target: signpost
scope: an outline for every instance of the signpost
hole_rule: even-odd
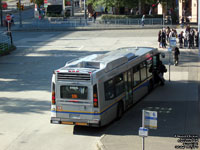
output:
[[[171,56],[170,58],[172,50],[175,46],[176,48],[176,37],[171,37],[170,40],[170,47],[168,48],[169,56],[169,83],[170,81],[170,67],[171,63],[170,60]]]
[[[151,129],[157,129],[157,112],[155,111],[142,110],[142,127],[139,128],[139,136],[141,136],[143,140],[142,145],[142,150],[146,149],[145,148],[145,137],[149,136],[148,135],[148,128]]]
[[[8,13],[6,16],[6,18],[8,25],[8,32],[10,32],[10,27],[11,17]]]

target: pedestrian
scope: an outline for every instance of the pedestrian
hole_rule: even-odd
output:
[[[166,48],[166,34],[164,29],[163,29],[161,34],[162,48]]]
[[[93,16],[94,20],[94,24],[96,20],[96,11],[94,11]]]
[[[190,37],[189,33],[190,35],[189,31],[186,30],[185,33],[185,42],[184,40],[185,44],[185,47],[188,48],[189,48],[189,35]]]
[[[184,27],[184,17],[182,17],[181,20],[181,26],[183,30]]]
[[[174,61],[174,65],[177,66],[179,62],[179,58],[180,52],[178,47],[175,47],[173,50]]]
[[[179,39],[179,45],[180,43],[179,48],[183,48],[183,37],[184,39],[183,35],[183,31],[182,30],[178,37]]]
[[[167,39],[168,44],[169,42],[169,36],[171,31],[169,26],[167,26],[166,33],[167,38],[166,36]]]
[[[167,70],[165,66],[162,62],[163,61],[159,61],[158,64],[158,76],[160,81],[160,85],[162,85],[163,86],[165,82],[165,80],[163,76],[165,72],[166,74]]]
[[[145,16],[146,15],[143,15],[141,20],[142,26],[144,26]]]
[[[194,31],[196,31],[195,34],[195,42],[197,49],[199,45],[199,33],[197,29]]]
[[[158,35],[158,41],[159,49],[161,46],[161,32],[162,34],[161,30],[159,30]]]

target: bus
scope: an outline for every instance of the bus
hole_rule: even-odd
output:
[[[52,91],[51,112],[51,124],[63,124],[100,127],[107,124],[117,118],[121,118],[124,112],[135,103],[147,94],[158,84],[155,79],[155,75],[152,70],[156,70],[157,69],[161,54],[156,48],[146,47],[125,47],[103,54],[94,54],[67,62],[65,66],[54,71],[52,78],[51,91]]]

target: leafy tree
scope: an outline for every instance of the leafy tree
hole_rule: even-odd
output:
[[[34,0],[34,3],[38,5],[39,6],[44,5],[44,0]]]

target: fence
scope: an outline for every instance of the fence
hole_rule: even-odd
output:
[[[100,20],[96,20],[94,23],[94,20],[90,19],[85,20],[84,18],[74,19],[59,20],[53,19],[49,20],[45,18],[41,20],[35,19],[34,19],[31,21],[27,22],[23,22],[23,28],[36,29],[63,29],[81,27],[86,27],[90,28],[91,27],[96,28],[117,27],[136,26],[141,25],[141,19],[118,19]],[[153,18],[149,19],[145,19],[144,25],[163,25],[163,20],[162,18]],[[165,26],[166,24],[166,22],[164,22]],[[16,23],[17,25],[17,22]]]
[[[0,51],[4,51],[8,49],[11,45],[11,40],[9,36],[8,36],[6,32],[0,32]]]

